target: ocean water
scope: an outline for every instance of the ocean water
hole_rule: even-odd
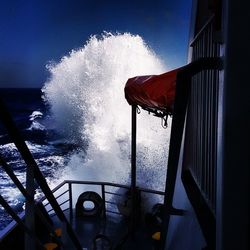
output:
[[[100,36],[93,36],[80,48],[72,51],[58,62],[50,62],[47,66],[50,76],[40,89],[1,89],[1,95],[6,103],[24,138],[48,183],[52,188],[65,179],[90,180],[99,180],[128,184],[130,180],[130,160],[131,110],[124,97],[124,87],[128,78],[139,75],[159,74],[165,72],[167,68],[157,55],[149,48],[140,36],[128,34],[112,34],[106,33]],[[137,182],[139,186],[160,190],[164,190],[168,145],[170,130],[161,128],[161,120],[143,111],[138,115],[137,150]],[[11,166],[19,179],[25,186],[25,166],[3,127],[0,124],[0,153]],[[1,187],[0,192],[14,209],[19,212],[23,209],[23,198],[0,167],[0,179]],[[10,221],[10,217],[0,208],[1,229]],[[39,189],[36,195],[39,196]]]
[[[60,171],[64,168],[67,157],[65,157],[71,150],[70,145],[67,146],[53,143],[57,137],[56,131],[51,130],[46,128],[46,118],[48,110],[41,97],[41,89],[0,89],[0,95],[11,114],[15,122],[33,155],[39,166],[42,172],[49,182],[55,178],[57,178],[55,173],[59,174]],[[1,123],[0,130],[0,154],[12,168],[21,183],[25,185],[25,175],[26,167],[14,145],[8,135],[5,129]],[[17,212],[21,212],[23,208],[24,197],[14,185],[0,165],[0,193]],[[11,219],[0,206],[0,229],[4,228],[11,220]]]

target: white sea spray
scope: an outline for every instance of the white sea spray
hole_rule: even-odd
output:
[[[85,146],[72,155],[61,179],[96,180],[129,183],[130,165],[131,108],[126,101],[124,95],[124,87],[128,78],[138,75],[160,74],[166,71],[166,66],[145,43],[139,35],[106,33],[99,37],[93,35],[83,47],[72,51],[57,63],[48,64],[50,75],[43,88],[44,100],[49,104],[56,128],[68,141]],[[157,118],[144,112],[138,115],[137,132],[137,144],[138,185],[163,190],[165,181],[169,132],[161,127],[161,121]]]

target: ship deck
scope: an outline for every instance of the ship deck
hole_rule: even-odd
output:
[[[137,250],[139,249],[150,250],[155,249],[157,242],[151,238],[150,230],[142,223],[138,223],[135,229],[134,233],[129,233],[129,222],[121,216],[119,215],[108,214],[105,219],[98,217],[84,217],[80,218],[75,216],[75,212],[73,210],[73,215],[70,219],[69,211],[66,211],[65,214],[77,236],[84,250],[85,249],[93,249],[94,241],[102,249],[111,249],[109,246],[112,246],[112,249],[121,249]],[[65,245],[67,250],[68,249],[74,248],[70,241],[70,239],[65,236],[63,232],[63,226],[56,216],[52,217],[55,228],[62,228],[62,234],[61,239]],[[108,240],[103,239],[99,240],[93,240],[99,235],[105,235]]]

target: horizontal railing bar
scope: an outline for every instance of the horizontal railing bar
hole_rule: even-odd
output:
[[[69,202],[69,199],[65,201],[58,205],[61,206],[66,203]],[[54,210],[52,207],[51,209],[47,211],[48,213]]]
[[[110,194],[119,196],[123,196],[123,194],[120,194],[111,192],[105,191],[106,194]]]
[[[122,214],[114,211],[108,210],[106,210],[106,212],[116,214],[122,216]]]
[[[68,189],[56,197],[55,198],[57,199],[64,195],[66,193],[70,191]]]
[[[163,195],[166,194],[162,191],[153,190],[144,188],[138,188],[139,191],[149,193],[161,195],[165,196]]]
[[[91,181],[84,181],[70,180],[66,180],[63,182],[67,183],[78,184],[95,185],[102,185],[115,187],[119,187],[127,189],[131,188],[130,187],[130,186],[122,184],[113,183],[109,182],[105,182]]]
[[[46,206],[45,207],[51,204],[48,202],[42,205]]]
[[[67,183],[64,181],[62,182],[57,186],[53,189],[52,188],[51,192],[54,193],[64,185]],[[47,199],[46,198],[45,196],[43,197],[38,201],[42,202]]]
[[[117,205],[117,203],[109,201],[105,201],[105,203],[116,205]]]
[[[56,197],[55,198],[57,199],[64,195],[66,193],[70,191],[68,190],[65,191]],[[49,202],[48,202],[42,205],[46,206],[50,204]]]
[[[54,209],[52,208],[46,212],[51,213],[49,212],[54,211]]]
[[[69,202],[69,199],[59,204],[59,206],[61,206],[66,203]]]
[[[54,193],[64,185],[67,183],[64,181],[61,183],[53,189],[51,191]]]
[[[64,211],[62,212],[69,210],[71,208],[67,208],[61,211]]]
[[[57,213],[55,213],[48,214],[52,217],[56,215],[56,214]],[[70,209],[71,208],[67,208],[61,211],[63,211],[64,212]]]
[[[49,214],[50,217],[52,217],[56,215],[56,213],[53,213]]]
[[[63,181],[66,183],[77,184],[95,185],[103,185],[107,186],[118,187],[128,189],[130,189],[130,186],[122,184],[107,182],[89,181],[84,181],[68,180]],[[155,194],[164,195],[164,192],[162,191],[153,190],[145,188],[138,188],[139,191],[151,193]],[[108,191],[105,191],[105,193],[109,193]],[[111,191],[110,193],[113,194]]]

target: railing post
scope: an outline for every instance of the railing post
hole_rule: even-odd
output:
[[[73,215],[73,208],[72,193],[72,183],[70,182],[68,182],[69,196],[69,203],[70,215],[70,219],[72,219]]]
[[[132,203],[131,222],[131,227],[132,233],[133,233],[135,226],[136,207],[136,117],[136,111],[137,107],[136,105],[132,105],[132,126],[131,145],[131,187]]]
[[[26,179],[26,190],[29,198],[26,198],[25,209],[25,224],[28,229],[32,232],[35,232],[35,212],[34,197],[35,191],[34,174],[33,167],[28,165],[27,164]],[[25,250],[31,250],[35,249],[35,239],[32,237],[27,233],[25,235]]]
[[[105,191],[105,186],[103,183],[101,186],[102,190],[102,194],[103,204],[103,216],[105,220],[106,218],[106,206]]]
[[[67,226],[65,222],[64,221],[61,223],[62,233],[61,239],[63,244],[62,250],[64,250],[69,249],[69,243],[70,245],[69,241],[69,237],[67,233]]]

